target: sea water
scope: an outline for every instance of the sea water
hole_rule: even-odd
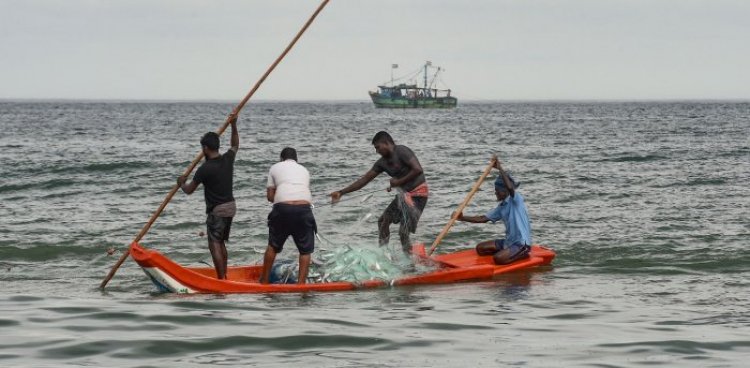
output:
[[[736,102],[462,103],[454,110],[379,110],[366,103],[249,103],[239,120],[241,144],[235,167],[234,192],[239,206],[228,245],[230,265],[259,263],[267,243],[265,184],[268,170],[286,145],[297,148],[300,163],[309,169],[319,231],[330,243],[318,241],[318,248],[377,246],[377,219],[394,196],[382,189],[364,202],[353,200],[328,207],[328,194],[360,178],[378,158],[369,141],[381,129],[415,152],[425,171],[431,194],[413,241],[432,242],[483,170],[493,152],[520,182],[532,222],[533,240],[558,252],[552,268],[507,275],[492,281],[332,293],[236,295],[160,295],[136,264],[128,260],[103,292],[97,286],[198,152],[200,135],[220,127],[233,103],[2,102],[0,112],[0,367],[123,366],[141,367],[258,366],[398,367],[417,366],[562,366],[631,367],[661,365],[688,367],[743,367],[750,353],[750,210],[750,104]],[[141,243],[185,265],[198,266],[211,263],[204,236],[204,202],[200,190],[190,197],[178,192]],[[502,224],[457,224],[439,246],[437,253],[466,249],[504,233]],[[487,182],[464,212],[480,216],[497,204]],[[296,259],[296,249],[290,239],[278,259]],[[389,182],[383,174],[362,191],[387,188]]]

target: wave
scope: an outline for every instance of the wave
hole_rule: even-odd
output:
[[[167,356],[181,356],[203,352],[212,352],[239,349],[245,353],[263,353],[269,351],[300,351],[330,348],[342,349],[361,348],[395,350],[400,348],[400,344],[394,341],[378,337],[347,335],[328,335],[312,334],[310,335],[294,335],[274,337],[269,338],[238,335],[225,337],[183,340],[172,339],[132,340],[105,340],[89,341],[71,340],[69,345],[54,347],[38,350],[42,357],[50,359],[68,359],[111,354],[116,351],[117,358],[135,359],[154,358],[163,358]]]
[[[714,252],[711,248],[681,249],[677,244],[645,245],[634,244],[626,247],[621,246],[611,247],[592,245],[579,245],[572,249],[558,250],[556,261],[557,265],[582,269],[585,273],[606,274],[621,274],[625,275],[636,274],[661,275],[729,274],[738,274],[750,271],[750,254],[744,254],[740,252],[731,252],[724,249],[720,252]]]
[[[656,188],[666,188],[681,187],[704,186],[721,186],[727,184],[731,184],[730,179],[722,178],[717,178],[702,177],[698,178],[694,178],[686,180],[682,179],[675,178],[674,180],[679,180],[679,181],[657,184],[653,184],[649,187]]]
[[[45,190],[61,188],[72,186],[79,183],[76,181],[71,179],[63,178],[56,178],[54,179],[46,180],[39,182],[33,183],[11,184],[4,185],[0,186],[0,193],[15,192],[27,190],[32,189],[45,189]]]
[[[26,183],[22,184],[12,184],[0,185],[0,193],[12,192],[16,192],[28,189],[34,187],[34,184]]]
[[[155,168],[156,166],[154,163],[146,161],[122,161],[120,162],[98,163],[92,163],[84,166],[79,169],[84,172],[110,172],[122,170],[132,169]]]
[[[37,262],[48,261],[66,257],[67,258],[83,258],[90,259],[94,256],[104,254],[105,248],[96,248],[72,245],[55,245],[43,244],[26,247],[7,245],[0,246],[0,258],[4,261],[18,261]]]
[[[96,175],[105,174],[129,173],[145,169],[164,169],[163,163],[159,163],[146,161],[128,161],[106,162],[75,162],[71,161],[64,161],[48,162],[43,165],[24,165],[18,167],[7,175],[5,179],[12,179],[21,178],[27,182],[31,178],[39,179],[45,176],[55,178],[51,180],[57,180],[61,177],[69,178],[78,176],[82,174],[92,174]],[[26,186],[40,185],[37,183],[32,182],[28,184],[17,184],[14,186],[21,186],[21,190]]]
[[[594,160],[594,162],[647,162],[658,161],[669,160],[669,157],[653,154],[642,155],[634,154],[628,154],[620,156],[605,158],[598,160]]]

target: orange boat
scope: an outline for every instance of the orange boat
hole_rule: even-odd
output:
[[[549,265],[555,256],[554,250],[538,245],[532,245],[529,257],[507,265],[495,265],[491,256],[480,256],[472,249],[426,258],[423,245],[415,246],[414,253],[433,262],[438,266],[437,270],[422,274],[409,275],[392,281],[372,280],[358,283],[342,282],[308,283],[303,285],[291,284],[260,284],[258,280],[262,269],[261,265],[228,267],[226,280],[216,279],[215,269],[207,267],[183,267],[156,251],[143,248],[137,242],[130,245],[130,254],[160,291],[179,293],[266,293],[320,291],[338,291],[393,286],[450,283],[465,281],[490,279],[494,276],[523,269]]]

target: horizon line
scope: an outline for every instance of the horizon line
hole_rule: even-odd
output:
[[[465,103],[590,103],[618,103],[637,102],[641,103],[654,102],[719,102],[746,103],[750,102],[750,98],[623,98],[604,98],[600,99],[592,98],[569,99],[559,98],[541,98],[537,99],[461,99],[458,104]],[[226,104],[236,103],[238,101],[225,99],[148,99],[126,98],[32,98],[8,98],[0,97],[0,103],[203,103]],[[251,101],[257,103],[354,103],[373,103],[369,100],[363,99],[260,99]]]

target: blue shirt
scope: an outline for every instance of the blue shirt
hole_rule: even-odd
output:
[[[532,244],[530,223],[523,196],[517,191],[513,197],[509,196],[505,199],[495,208],[488,212],[485,216],[494,223],[498,221],[502,220],[506,228],[505,237],[506,244],[521,244],[530,245]]]

